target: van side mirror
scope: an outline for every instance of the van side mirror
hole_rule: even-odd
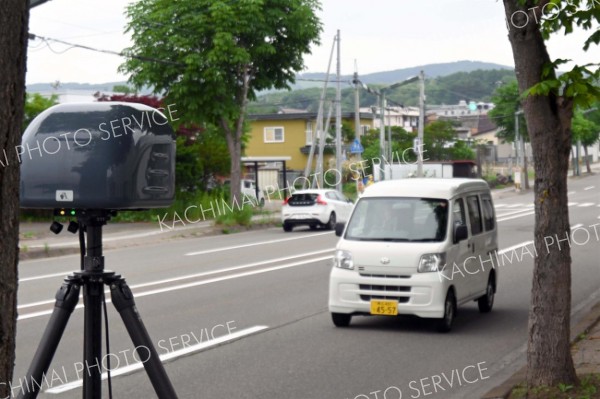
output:
[[[342,235],[345,228],[346,223],[336,223],[335,228],[335,235],[339,237]]]
[[[468,233],[467,226],[463,224],[458,224],[460,225],[455,225],[454,230],[454,243],[457,243],[468,238]]]

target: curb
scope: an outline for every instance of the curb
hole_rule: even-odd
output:
[[[499,385],[493,388],[481,397],[481,399],[507,399],[514,387],[526,380],[527,374],[527,367],[526,365],[521,368],[505,381]],[[571,346],[578,342],[580,335],[589,333],[600,321],[600,302],[596,302],[585,315],[576,325],[571,327]]]
[[[265,216],[258,215],[252,222],[260,221],[263,223],[252,223],[249,227],[239,226],[228,226],[212,224],[208,226],[197,226],[197,228],[176,229],[161,234],[151,235],[143,237],[119,239],[104,243],[103,250],[110,250],[151,244],[182,238],[186,238],[232,234],[239,232],[270,228],[276,225],[279,220],[279,215],[274,215],[268,218],[268,223]],[[20,246],[19,255],[19,261],[39,259],[46,259],[54,257],[76,254],[80,254],[80,249],[78,244],[73,243],[73,245],[39,247],[29,248],[25,251]],[[229,230],[225,234],[223,230]]]

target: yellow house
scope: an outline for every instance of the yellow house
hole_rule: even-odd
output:
[[[317,113],[301,112],[286,113],[251,115],[247,118],[250,125],[250,138],[246,146],[245,155],[249,157],[288,157],[292,158],[287,162],[287,167],[292,170],[302,171],[305,169],[312,143],[313,133],[316,126]],[[373,127],[373,113],[360,113],[361,133]],[[355,124],[355,113],[342,113],[342,121],[353,129]],[[324,157],[324,164],[327,165],[327,161],[334,156],[331,150],[334,145],[327,145]],[[313,159],[313,168],[316,163],[316,153]],[[331,126],[335,126],[334,118],[331,119]],[[343,147],[348,149],[349,144]]]

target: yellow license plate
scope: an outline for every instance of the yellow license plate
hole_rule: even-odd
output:
[[[398,315],[398,302],[393,300],[371,300],[370,305],[370,310],[372,315],[386,315],[393,316]]]

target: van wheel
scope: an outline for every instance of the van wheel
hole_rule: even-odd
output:
[[[495,290],[494,285],[494,278],[492,274],[490,274],[487,285],[486,290],[486,294],[477,299],[479,311],[482,313],[487,313],[491,311],[494,303]]]
[[[263,198],[261,198],[259,202],[259,207],[262,207],[260,208],[264,207],[265,203],[265,199]]]
[[[352,316],[351,314],[335,313],[331,313],[332,320],[334,325],[337,327],[348,327],[350,323]]]
[[[335,229],[336,221],[336,215],[333,211],[330,215],[328,222],[325,227],[329,230],[333,230]]]
[[[293,226],[292,225],[286,222],[284,222],[283,225],[283,230],[286,232],[291,232],[293,228]]]
[[[436,327],[437,331],[442,332],[448,332],[452,329],[452,325],[455,317],[456,311],[456,301],[454,293],[452,290],[449,290],[446,297],[444,304],[444,316],[440,319],[436,319]]]

